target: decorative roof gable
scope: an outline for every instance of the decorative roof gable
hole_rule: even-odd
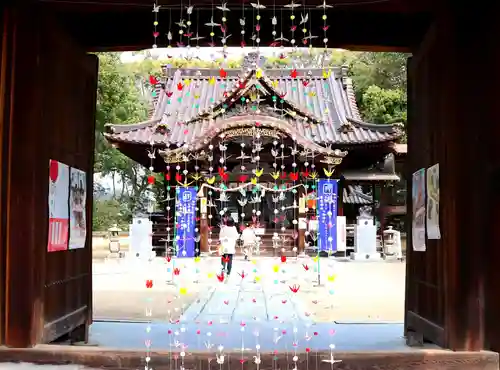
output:
[[[182,69],[172,70],[173,74],[167,78],[158,90],[158,96],[151,120],[135,125],[108,125],[106,136],[109,140],[148,144],[152,143],[159,146],[193,144],[206,138],[207,134],[222,124],[227,124],[224,119],[232,115],[244,113],[241,107],[247,105],[257,106],[262,111],[273,111],[275,117],[280,117],[292,124],[298,135],[314,143],[339,147],[388,141],[393,141],[403,134],[397,125],[383,125],[367,124],[361,121],[359,115],[350,81],[339,67],[327,70],[315,69],[299,69],[291,71],[287,69],[249,70],[244,74],[239,70]],[[252,114],[248,114],[247,125],[252,125]],[[251,104],[253,98],[258,99],[257,104]],[[246,101],[242,105],[242,97]]]

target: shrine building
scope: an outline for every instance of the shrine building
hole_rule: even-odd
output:
[[[243,69],[175,69],[165,66],[155,85],[154,109],[149,120],[141,123],[122,125],[108,125],[105,136],[112,145],[129,157],[156,172],[164,172],[165,198],[163,213],[154,217],[154,247],[159,249],[172,239],[173,207],[176,187],[200,186],[204,183],[230,189],[237,188],[255,176],[261,184],[280,189],[287,185],[305,184],[278,196],[269,191],[262,197],[255,197],[255,191],[244,195],[242,200],[239,192],[222,191],[227,195],[221,199],[216,191],[204,190],[198,195],[207,198],[208,210],[207,228],[202,217],[197,224],[201,231],[199,239],[201,253],[215,247],[218,241],[213,235],[218,228],[222,218],[232,216],[240,225],[257,223],[262,230],[263,248],[271,247],[272,236],[297,233],[300,237],[290,237],[284,246],[286,250],[296,248],[301,252],[304,248],[304,238],[299,229],[298,219],[316,219],[316,183],[320,179],[339,179],[337,213],[343,215],[343,202],[374,205],[373,192],[371,196],[362,192],[360,184],[384,188],[384,184],[400,180],[395,172],[394,147],[404,133],[399,124],[381,125],[364,122],[357,107],[353,86],[346,67],[326,68],[265,68],[265,58],[251,52],[245,59]],[[357,216],[350,214],[350,221]]]

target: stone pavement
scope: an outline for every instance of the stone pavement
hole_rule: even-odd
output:
[[[219,282],[216,276],[220,271],[220,257],[203,258],[197,262],[191,259],[176,259],[168,263],[160,258],[150,262],[131,260],[114,260],[104,263],[94,264],[93,284],[96,318],[140,320],[146,320],[144,309],[149,303],[153,312],[154,320],[166,320],[168,311],[182,304],[183,322],[208,322],[228,324],[253,321],[262,322],[326,322],[339,321],[352,323],[383,322],[402,322],[404,307],[404,279],[405,265],[398,262],[346,262],[341,260],[322,258],[319,266],[312,258],[288,258],[285,264],[279,258],[261,257],[251,261],[245,261],[241,258],[235,259],[232,274],[227,284]],[[152,279],[154,283],[153,289],[145,289],[145,279]],[[177,276],[173,276],[172,269],[177,267],[181,273]],[[300,288],[296,294],[289,289],[294,286]],[[181,287],[188,292],[184,295],[179,294]],[[318,275],[323,286],[317,288]],[[327,277],[337,276],[332,284]]]
[[[243,279],[234,273],[230,278],[228,283],[216,283],[206,292],[200,295],[197,301],[186,310],[183,318],[187,321],[231,323],[237,323],[253,321],[261,322],[276,321],[286,322],[299,321],[303,322],[310,321],[304,314],[305,310],[302,306],[300,300],[296,299],[285,281],[275,284],[265,281],[261,284],[254,283],[251,276]]]

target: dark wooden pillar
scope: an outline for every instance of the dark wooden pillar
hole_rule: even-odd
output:
[[[499,135],[497,91],[500,80],[500,74],[495,66],[499,63],[499,27],[493,16],[499,11],[496,2],[489,6],[449,9],[438,17],[412,58],[409,70],[408,177],[408,200],[407,204],[408,224],[406,316],[405,325],[408,334],[416,333],[449,349],[474,351],[489,348],[500,351],[500,326],[494,322],[500,307],[498,262],[500,255],[494,236],[499,229],[489,211],[495,204],[488,189],[491,171],[500,169],[498,154],[498,139]],[[411,218],[412,214],[412,173],[420,168],[427,168],[436,163],[440,163],[440,218],[441,240],[426,240],[426,252],[412,252]],[[481,58],[464,58],[465,55],[481,55]],[[485,122],[477,128],[475,122]]]
[[[79,333],[77,340],[86,340],[88,326],[91,322],[91,281],[91,254],[93,159],[93,149],[97,80],[97,58],[85,54],[57,25],[55,19],[38,5],[31,3],[4,9],[1,69],[9,71],[0,78],[1,160],[1,242],[6,256],[1,288],[5,306],[2,319],[4,344],[10,347],[29,347],[38,343],[49,342],[63,335]],[[87,172],[86,225],[87,236],[84,248],[68,251],[47,253],[48,227],[48,195],[49,189],[48,166],[50,158]]]
[[[9,65],[10,85],[9,83],[8,115],[3,116],[2,135],[8,135],[7,148],[3,151],[2,164],[5,168],[2,184],[6,188],[5,201],[2,205],[2,214],[5,218],[6,226],[2,239],[7,256],[4,286],[5,299],[4,324],[4,344],[13,347],[25,347],[33,345],[40,340],[43,327],[43,292],[45,259],[44,246],[39,244],[35,234],[42,226],[47,217],[40,217],[40,203],[44,198],[47,203],[45,186],[34,181],[42,175],[42,161],[45,157],[41,152],[40,144],[48,134],[40,123],[40,101],[37,97],[41,86],[37,68],[37,59],[40,53],[40,20],[35,17],[27,9],[9,8],[4,11],[3,41],[11,47],[2,54],[2,65]]]

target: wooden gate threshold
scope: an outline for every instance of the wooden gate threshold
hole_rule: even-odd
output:
[[[405,351],[384,351],[376,352],[372,351],[340,352],[335,354],[335,360],[342,360],[342,362],[330,364],[330,352],[310,353],[307,357],[305,353],[298,353],[299,360],[297,364],[297,369],[324,370],[338,369],[349,370],[391,370],[402,369],[435,370],[499,370],[499,357],[497,353],[489,352],[455,352],[443,350],[427,349],[409,349]],[[145,367],[145,352],[133,350],[116,350],[93,347],[83,347],[63,345],[41,345],[34,348],[22,349],[0,348],[0,362],[23,362],[39,364],[50,364],[54,365],[77,364],[93,368],[119,370],[134,370]],[[195,370],[218,370],[219,366],[216,361],[214,352],[209,353],[200,352],[185,354],[184,369]],[[156,370],[170,370],[180,366],[180,360],[175,364],[169,351],[160,351],[151,353],[150,366]],[[241,353],[233,352],[225,355],[224,369],[255,370],[256,366],[253,360],[253,354],[245,354],[247,360],[243,365],[240,363]],[[287,369],[294,366],[290,357],[287,361],[286,356],[279,356],[273,365],[273,354],[261,354],[261,368]]]

